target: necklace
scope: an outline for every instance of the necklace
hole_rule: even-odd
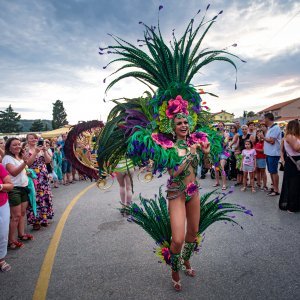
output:
[[[188,148],[187,144],[185,140],[177,140],[176,142],[176,146],[179,148],[177,149],[181,149],[188,150]]]

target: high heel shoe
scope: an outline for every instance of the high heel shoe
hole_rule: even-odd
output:
[[[185,275],[191,277],[195,277],[196,275],[196,273],[194,269],[192,268],[188,269],[184,269],[186,270],[184,271]]]
[[[180,280],[176,281],[173,279],[172,278],[172,283],[175,290],[176,291],[178,292],[182,290],[181,281]]]

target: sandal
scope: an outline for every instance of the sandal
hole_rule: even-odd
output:
[[[213,185],[213,187],[217,187],[221,185],[219,184],[217,184],[217,183]]]
[[[178,281],[174,281],[176,280],[172,279],[172,283],[175,290],[176,291],[178,292],[182,290],[182,288],[180,280]]]
[[[0,270],[3,272],[7,272],[11,270],[11,266],[5,261],[4,260],[0,262]]]
[[[256,191],[254,187],[252,187],[251,190],[252,193],[255,193]]]
[[[267,196],[277,196],[281,194],[278,192],[273,191],[273,192],[268,193]]]
[[[222,190],[226,190],[227,188],[228,187],[224,185],[223,187],[222,185]]]
[[[24,247],[24,244],[21,242],[15,241],[11,241],[13,242],[9,242],[8,245],[8,249],[14,250],[19,249]]]
[[[245,192],[247,188],[245,187],[244,187],[240,189],[242,190],[240,191]]]
[[[185,275],[189,276],[190,277],[195,277],[196,275],[196,273],[194,269],[192,268],[188,269],[185,269]]]
[[[33,230],[40,230],[41,226],[40,224],[33,224]]]
[[[33,235],[29,234],[25,234],[21,236],[18,236],[18,239],[21,241],[25,241],[34,240],[34,239]]]
[[[48,225],[48,221],[42,221],[40,225],[43,227],[48,227],[49,223]]]

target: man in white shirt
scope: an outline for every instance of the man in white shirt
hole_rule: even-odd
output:
[[[273,184],[273,189],[267,194],[270,196],[275,196],[279,195],[279,186],[278,165],[280,157],[280,147],[282,135],[280,127],[274,123],[274,115],[271,113],[266,113],[264,116],[266,125],[268,129],[264,138],[264,152],[267,156],[266,161],[267,159],[267,165],[269,173],[270,173]]]

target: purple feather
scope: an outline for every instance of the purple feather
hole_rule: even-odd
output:
[[[130,136],[136,131],[135,126],[140,126],[145,128],[150,122],[149,121],[143,113],[139,111],[131,109],[128,109],[124,112],[126,112],[127,116],[125,120],[125,125],[126,129],[125,132],[126,136]]]

